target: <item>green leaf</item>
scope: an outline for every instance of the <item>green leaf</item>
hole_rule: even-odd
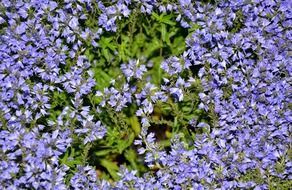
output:
[[[145,53],[146,56],[150,56],[153,52],[154,51],[160,48],[161,48],[160,40],[156,38],[154,39],[153,39],[152,43],[149,44],[149,48],[146,49],[144,53]]]
[[[113,162],[106,159],[102,159],[100,163],[103,167],[105,167],[110,174],[111,176],[114,180],[118,180],[118,177],[117,173],[119,169],[119,168],[116,163]]]
[[[125,51],[126,47],[124,44],[121,44],[119,47],[119,54],[118,54],[120,62],[121,61],[126,61]]]
[[[150,35],[151,32],[150,31],[149,27],[148,27],[143,23],[142,22],[142,26],[145,31],[147,35]]]
[[[114,37],[101,37],[99,41],[100,46],[104,48],[109,47],[110,44],[113,38]]]
[[[108,63],[109,61],[110,63],[111,58],[111,54],[110,54],[108,49],[102,49],[102,53],[106,59]]]
[[[80,157],[81,156],[76,156],[75,153],[75,149],[72,147],[66,151],[63,158],[60,159],[60,162],[65,165],[69,166],[72,169],[70,170],[75,170],[76,166],[82,164]],[[69,154],[70,151],[70,156]]]
[[[134,170],[139,170],[139,167],[137,163],[137,156],[135,151],[131,149],[129,150],[127,150],[124,154],[125,157],[130,164]]]
[[[117,49],[117,45],[112,41],[113,39],[113,37],[101,37],[100,41],[99,42],[100,48],[103,50],[101,51],[109,49],[113,51],[115,51]]]
[[[68,159],[69,155],[69,153],[70,152],[66,151],[63,158],[60,159],[60,162],[63,164],[68,165],[66,163]]]
[[[196,24],[191,24],[191,28],[188,29],[188,33],[191,33],[195,31],[200,28],[200,25]]]
[[[166,36],[167,32],[166,34],[166,25],[165,24],[161,24],[161,36],[163,41],[165,42],[167,37]]]
[[[154,64],[154,65],[153,69],[151,73],[153,83],[158,84],[156,85],[160,85],[161,84],[162,74],[160,64],[163,59],[163,57],[156,57],[152,59],[152,60]]]
[[[103,156],[107,155],[111,152],[113,151],[110,149],[105,149],[103,150],[99,150],[95,152],[95,155],[98,156]]]
[[[87,57],[90,62],[92,62],[94,58],[94,54],[93,54],[89,51],[92,49],[88,48],[85,52],[85,56]]]
[[[185,49],[185,45],[184,38],[182,37],[177,37],[179,38],[175,38],[173,44],[172,52],[174,55],[178,55],[182,53]]]
[[[110,76],[100,68],[94,67],[96,68],[93,68],[95,79],[97,83],[97,88],[98,90],[102,90],[109,85],[109,84],[112,79],[112,77]]]
[[[132,132],[128,137],[128,138],[122,141],[117,144],[118,152],[121,153],[133,143],[135,136],[134,132],[133,134]]]
[[[172,110],[172,108],[168,105],[164,104],[166,105],[163,105],[161,111],[162,109],[162,114],[164,115],[168,115]]]
[[[176,22],[170,20],[172,17],[172,15],[166,15],[168,16],[164,16],[161,20],[161,22],[169,25],[174,26],[176,25]]]
[[[175,117],[174,119],[174,123],[173,127],[174,129],[174,133],[176,133],[178,129],[178,117]]]
[[[130,117],[129,120],[130,124],[136,135],[138,135],[139,134],[141,130],[141,126],[139,121],[137,117],[138,116],[133,115],[135,116]]]
[[[158,21],[162,20],[161,19],[159,15],[154,12],[152,12],[152,16]]]

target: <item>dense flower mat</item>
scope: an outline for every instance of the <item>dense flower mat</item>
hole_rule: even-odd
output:
[[[0,0],[0,126],[0,189],[283,189],[292,188],[291,113],[292,31],[292,0],[225,0],[211,1],[171,0],[167,1],[149,0],[62,0],[58,1],[38,0]]]

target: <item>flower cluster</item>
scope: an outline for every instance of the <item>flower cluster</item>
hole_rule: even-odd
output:
[[[97,179],[96,174],[92,167],[88,166],[78,166],[77,168],[78,170],[71,179],[70,181],[71,185],[71,188],[76,189],[99,189],[98,186],[97,182],[96,184]]]
[[[0,1],[0,127],[0,189],[186,189],[190,188],[201,189],[268,189],[271,176],[284,181],[292,179],[291,144],[291,83],[292,65],[291,49],[292,43],[291,27],[292,3],[288,0],[219,1],[215,4],[181,0],[176,3],[168,3],[152,0],[115,0],[109,3],[85,0],[45,1],[4,1]],[[109,33],[118,31],[119,21],[126,19],[132,14],[151,15],[155,10],[163,14],[171,13],[176,15],[176,21],[184,28],[189,28],[191,32],[186,39],[186,50],[179,56],[173,56],[164,59],[158,67],[164,75],[158,83],[153,82],[149,73],[152,67],[134,59],[120,65],[120,75],[107,87],[100,91],[96,79],[95,63],[88,58],[88,52],[97,50],[100,37]],[[87,165],[76,165],[74,175],[69,177],[70,167],[60,161],[70,146],[79,141],[81,147],[89,147],[105,137],[107,133],[106,122],[111,123],[106,116],[108,110],[121,113],[131,106],[134,110],[134,116],[142,127],[135,144],[149,171],[139,176],[137,172],[124,167],[120,168],[118,181],[112,183],[99,179],[94,168]],[[171,144],[167,150],[159,143],[155,133],[149,130],[158,123],[172,125],[174,134],[178,127],[192,126],[190,130],[199,131],[191,141],[185,141],[184,135],[172,135]],[[210,115],[210,121],[202,121],[195,117],[189,118],[184,115],[183,105],[190,102],[193,106],[197,100],[192,100],[191,94],[200,90],[197,112],[204,111]],[[174,122],[168,122],[154,110],[164,106],[175,113]],[[243,178],[251,172],[257,172],[257,178]],[[188,112],[193,114],[193,109],[188,108]],[[158,120],[152,120],[156,113]],[[182,124],[178,125],[179,118]]]
[[[1,131],[1,175],[2,173],[0,180],[2,189],[13,189],[17,187],[21,188],[50,189],[67,189],[63,179],[66,174],[68,167],[59,164],[59,156],[63,154],[71,143],[70,132],[66,131],[62,132],[56,129],[52,134],[48,133],[42,133],[44,126],[37,127],[30,131],[27,131],[22,125],[20,129],[11,132],[9,131]],[[21,175],[22,172],[25,175]],[[11,180],[15,178],[17,180]]]
[[[224,3],[213,11],[206,11],[211,15],[206,20],[200,22],[201,27],[187,40],[190,47],[187,59],[203,66],[199,72],[201,80],[205,83],[204,93],[200,95],[203,109],[213,108],[218,118],[211,135],[212,139],[221,143],[227,151],[221,154],[222,160],[231,151],[234,155],[239,154],[244,155],[241,161],[236,162],[232,161],[232,167],[237,169],[242,175],[250,169],[259,169],[265,179],[269,173],[284,179],[289,176],[291,163],[288,156],[289,146],[291,142],[289,131],[289,127],[291,111],[288,106],[291,100],[288,95],[291,87],[288,81],[291,74],[291,59],[287,57],[291,43],[288,30],[285,26],[288,18],[288,14],[285,2],[281,3],[262,1],[251,4],[232,2]],[[243,20],[240,27],[233,32],[235,26],[231,27],[227,18],[233,11],[233,18],[233,26],[239,18]],[[284,169],[280,171],[274,167],[281,162]],[[197,46],[195,50],[191,49]]]

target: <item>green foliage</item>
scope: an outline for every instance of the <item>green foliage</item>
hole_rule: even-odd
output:
[[[287,179],[283,179],[275,177],[271,177],[269,180],[269,186],[269,190],[287,190],[291,189],[292,185],[292,180]]]
[[[104,32],[98,42],[98,47],[93,47],[90,42],[90,39],[86,40],[87,48],[78,53],[85,55],[91,64],[91,69],[94,73],[94,78],[96,82],[95,90],[103,91],[103,89],[112,85],[112,79],[116,80],[116,87],[123,83],[125,79],[118,78],[121,76],[120,65],[127,62],[132,59],[139,59],[140,63],[147,64],[151,63],[153,67],[149,67],[146,76],[151,76],[151,82],[159,86],[163,78],[166,74],[161,71],[160,64],[165,58],[172,56],[179,56],[185,49],[185,38],[200,27],[194,24],[190,29],[183,29],[175,20],[178,15],[170,14],[159,14],[154,12],[151,16],[135,12],[128,17],[129,18],[118,21],[118,30],[116,33]],[[99,177],[111,180],[118,180],[117,171],[122,164],[129,168],[137,170],[140,176],[147,170],[133,143],[134,139],[138,136],[141,130],[140,122],[138,118],[135,114],[137,108],[134,104],[129,106],[121,112],[116,112],[109,106],[104,107],[101,113],[97,113],[96,108],[102,99],[93,95],[89,95],[83,98],[83,104],[91,107],[90,113],[104,124],[107,128],[107,132],[106,137],[88,145],[82,145],[82,137],[74,136],[73,145],[63,156],[60,162],[70,167],[70,172],[73,174],[79,164],[86,163],[95,167]],[[203,131],[196,131],[187,123],[190,119],[195,118],[199,121],[207,121],[206,113],[196,109],[199,102],[198,93],[201,89],[199,78],[195,80],[193,87],[184,91],[185,97],[184,102],[178,103],[171,99],[166,103],[158,102],[156,106],[153,114],[148,117],[152,126],[150,130],[154,132],[161,147],[166,147],[170,146],[170,138],[179,133],[183,133],[183,139],[191,145],[195,137],[195,134]],[[51,109],[52,113],[50,120],[55,120],[61,112],[61,108],[72,104],[68,100],[69,94],[61,93],[54,93],[52,107]],[[88,19],[83,23],[84,27],[88,27],[95,31],[99,29],[94,15],[87,15]],[[71,66],[77,60],[73,59],[67,59],[68,64],[63,69],[64,73],[70,70]],[[71,121],[72,129],[81,124],[76,121]],[[137,83],[138,91],[142,89],[142,83]],[[188,75],[191,73],[186,73],[182,75]],[[73,175],[69,175],[68,180]]]
[[[261,173],[259,169],[254,170],[250,171],[249,172],[242,176],[241,177],[240,181],[246,182],[253,181],[257,183],[258,184],[262,184],[264,181]]]
[[[264,178],[262,174],[259,169],[254,169],[256,170],[252,170],[245,174],[240,177],[239,181],[245,182],[249,182],[252,181],[258,184],[268,184],[268,189],[271,190],[286,190],[290,189],[292,185],[292,181],[288,179],[282,179],[278,177],[272,176],[268,174],[268,178]],[[277,169],[277,166],[276,167]]]
[[[110,161],[106,159],[104,159],[100,160],[101,167],[102,166],[109,172],[111,176],[114,180],[118,180],[118,176],[117,173],[119,169],[118,165],[114,162]]]
[[[158,82],[161,77],[159,64],[163,58],[173,55],[180,55],[185,49],[185,38],[188,33],[187,29],[182,29],[175,21],[175,15],[171,14],[163,14],[159,15],[154,12],[151,17],[136,13],[132,13],[128,19],[122,20],[119,23],[118,29],[119,31],[115,33],[105,33],[98,42],[99,46],[97,49],[89,47],[86,51],[85,54],[90,61],[95,60],[96,79],[103,78],[104,74],[103,72],[97,73],[101,70],[107,73],[110,78],[117,77],[108,73],[112,70],[117,70],[121,63],[125,63],[132,59],[139,59],[144,57],[146,62],[150,61],[154,63],[154,68],[151,74],[159,77],[152,79],[157,82]],[[98,86],[108,86],[107,81],[99,81]],[[88,24],[88,28],[93,26],[86,22],[85,24]]]
[[[79,153],[82,151],[78,150],[76,151],[74,147],[69,147],[71,148],[68,148],[64,155],[61,157],[60,162],[60,163],[65,165],[69,167],[70,169],[70,170],[66,176],[65,180],[66,184],[69,184],[70,182],[71,177],[73,176],[76,171],[77,173],[77,166],[82,164],[82,155]]]
[[[241,10],[240,10],[236,12],[236,15],[234,23],[232,27],[231,28],[231,32],[233,33],[237,33],[242,27],[244,22],[243,21],[244,17],[243,14]]]
[[[114,33],[105,33],[98,42],[99,45],[97,49],[93,48],[88,48],[84,53],[90,61],[95,63],[93,69],[97,83],[96,89],[101,90],[109,86],[112,79],[116,79],[121,73],[119,68],[122,63],[125,63],[132,59],[138,59],[145,64],[150,62],[154,65],[147,74],[155,84],[160,84],[163,76],[160,66],[161,61],[167,57],[171,56],[180,55],[185,49],[185,38],[188,34],[187,30],[182,28],[175,21],[176,15],[172,14],[159,14],[153,13],[151,17],[142,14],[132,13],[128,19],[122,20],[118,23],[118,32]],[[143,173],[145,166],[137,154],[136,147],[132,146],[134,140],[140,132],[141,128],[139,120],[135,115],[136,108],[131,106],[123,112],[118,114],[108,107],[99,115],[99,119],[107,126],[107,135],[105,139],[101,140],[91,148],[91,154],[89,158],[91,165],[95,165],[101,169],[101,177],[108,178],[117,179],[116,171],[118,165],[125,164],[129,167]],[[183,113],[177,112],[181,115],[177,117],[175,126],[169,126],[165,123],[173,125],[173,118],[176,118],[175,114],[171,115],[165,109],[174,109],[170,105],[169,108],[164,107],[164,111],[157,107],[156,112],[150,119],[156,125],[164,125],[164,127],[157,129],[153,129],[157,134],[161,133],[159,140],[166,146],[169,146],[169,139],[173,134],[170,128],[175,127],[175,131],[187,126],[187,118],[192,117],[192,111],[188,109],[189,105],[185,104],[176,110],[183,108]],[[98,104],[99,100],[91,96],[90,99],[94,108]],[[193,107],[197,103],[198,97],[194,98]],[[93,27],[92,23],[85,23],[89,27]],[[169,102],[173,106],[176,104]],[[184,121],[183,125],[179,122]]]

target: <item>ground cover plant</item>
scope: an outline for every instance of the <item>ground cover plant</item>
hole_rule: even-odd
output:
[[[292,186],[291,113],[292,31],[292,2],[288,0],[216,0],[212,1],[170,0],[60,0],[56,1],[40,0],[0,0],[0,155],[0,189],[195,189],[288,189]]]

